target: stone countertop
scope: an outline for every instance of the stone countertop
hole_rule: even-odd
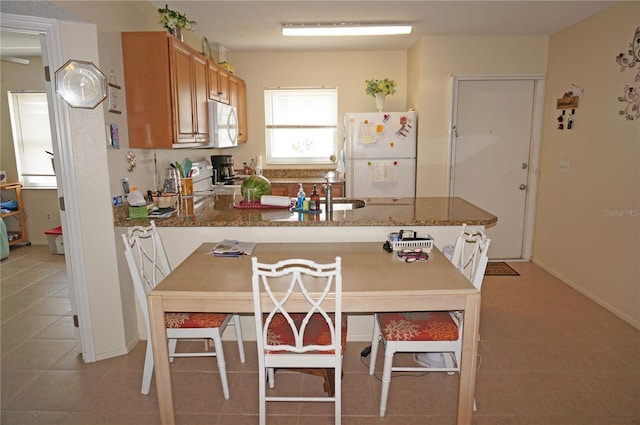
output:
[[[155,220],[157,227],[256,227],[327,226],[331,227],[342,226],[456,226],[462,224],[492,226],[498,221],[496,216],[460,198],[438,197],[396,198],[365,198],[366,207],[352,210],[335,210],[328,220],[324,211],[319,214],[306,214],[293,212],[286,208],[252,209],[235,208],[233,203],[238,203],[243,199],[239,196],[225,195],[208,195],[182,199],[178,213],[168,218]],[[128,205],[114,206],[114,227],[127,227],[135,225],[148,225],[148,219],[128,219]]]

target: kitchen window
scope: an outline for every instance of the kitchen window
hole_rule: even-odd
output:
[[[265,89],[265,123],[267,164],[332,164],[331,157],[337,153],[337,88],[322,88],[283,88]]]
[[[51,153],[52,149],[52,143],[47,98],[45,92],[8,92],[8,98],[10,119],[11,123],[18,180],[22,183],[25,188],[57,188]]]

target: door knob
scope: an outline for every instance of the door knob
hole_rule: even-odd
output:
[[[528,187],[524,184],[521,184],[519,187],[520,190],[526,190],[527,188]]]
[[[522,169],[526,169],[528,168],[528,164],[526,163],[522,163],[521,166]]]

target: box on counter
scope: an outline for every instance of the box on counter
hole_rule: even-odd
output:
[[[129,206],[129,218],[134,219],[141,219],[148,218],[149,211],[151,210],[153,206],[152,204],[147,204],[149,205],[137,206]]]

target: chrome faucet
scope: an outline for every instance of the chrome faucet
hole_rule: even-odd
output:
[[[326,210],[325,213],[328,214],[332,212],[333,210],[332,188],[332,186],[328,177],[325,176],[326,183],[322,185],[325,190],[325,206]]]

